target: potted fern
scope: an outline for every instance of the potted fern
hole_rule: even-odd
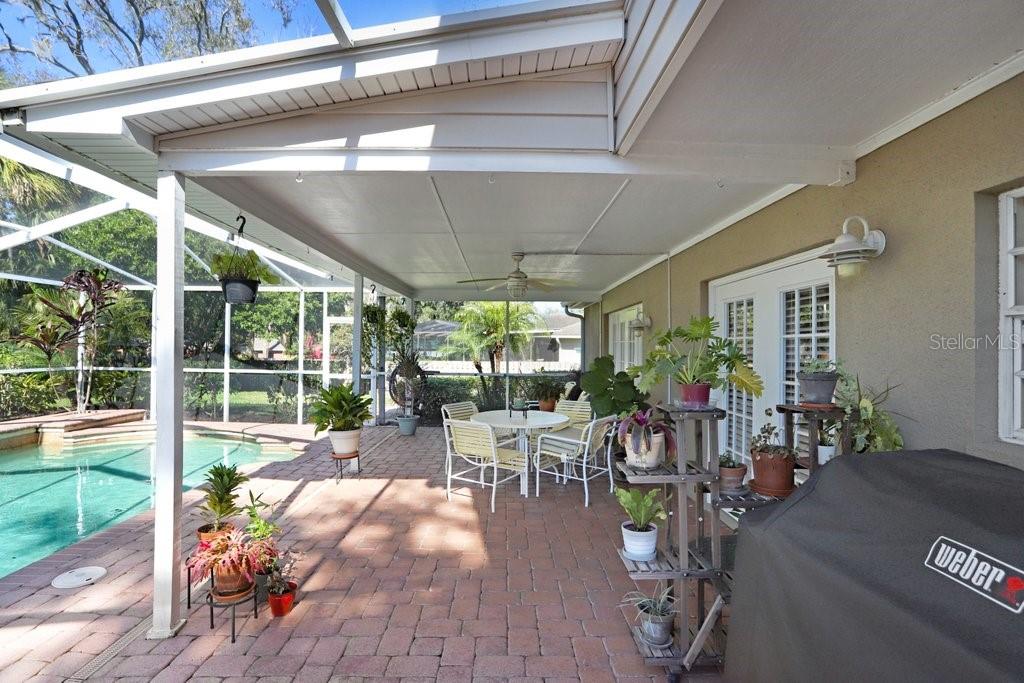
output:
[[[311,404],[309,415],[315,427],[315,435],[327,430],[335,454],[345,454],[358,452],[362,424],[371,417],[370,406],[373,400],[368,396],[355,393],[352,384],[341,384],[334,387],[323,389]]]
[[[237,249],[216,254],[211,258],[210,269],[220,282],[225,301],[231,304],[254,304],[260,283],[273,284],[279,283],[279,278],[260,258],[253,250],[240,253]]]
[[[637,609],[637,618],[641,625],[640,635],[642,640],[649,645],[656,647],[667,647],[671,645],[673,638],[673,630],[674,616],[677,611],[671,589],[659,581],[653,594],[649,596],[641,591],[632,591],[626,594],[623,599],[623,605],[631,605]]]
[[[638,410],[621,419],[618,426],[618,441],[624,447],[626,454],[626,462],[629,466],[641,469],[653,469],[666,462],[666,449],[670,460],[675,451],[675,443],[672,427],[655,415],[654,407],[645,411]]]
[[[626,558],[637,561],[650,561],[656,558],[658,528],[654,523],[655,519],[668,519],[662,503],[658,499],[658,492],[655,488],[645,492],[639,489],[616,488],[617,500],[630,518],[621,524],[623,540],[623,553]]]
[[[211,467],[206,474],[204,486],[206,494],[203,504],[199,506],[198,512],[208,522],[197,529],[197,536],[200,541],[209,541],[218,536],[233,531],[235,527],[227,520],[243,512],[237,505],[236,489],[249,480],[248,476],[238,471],[236,465],[217,464]]]
[[[763,381],[750,366],[742,350],[731,340],[717,336],[718,321],[709,316],[692,317],[687,325],[668,330],[655,336],[654,347],[642,365],[629,370],[637,378],[640,391],[649,391],[667,379],[679,383],[682,402],[685,407],[700,408],[709,406],[711,389],[731,386],[755,396],[760,396],[763,391]]]

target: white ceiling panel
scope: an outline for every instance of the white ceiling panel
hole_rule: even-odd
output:
[[[334,235],[334,240],[348,251],[361,258],[381,265],[404,280],[404,276],[411,273],[443,273],[460,272],[467,273],[451,234],[405,234],[400,236],[372,234]]]

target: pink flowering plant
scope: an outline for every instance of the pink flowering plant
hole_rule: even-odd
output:
[[[618,429],[618,442],[625,447],[628,442],[634,453],[645,453],[650,450],[655,433],[660,433],[664,435],[664,441],[666,448],[667,460],[670,462],[675,452],[675,442],[672,427],[664,422],[656,413],[653,407],[646,410],[637,410],[620,418]]]
[[[193,579],[196,584],[200,583],[216,569],[225,572],[237,572],[245,576],[248,581],[253,581],[254,574],[268,571],[278,556],[278,552],[272,539],[251,540],[243,530],[235,530],[227,534],[220,535],[209,541],[201,541],[187,561],[187,565],[192,569]]]

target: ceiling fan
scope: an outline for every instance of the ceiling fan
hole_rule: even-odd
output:
[[[511,255],[515,266],[513,271],[503,277],[481,278],[458,281],[458,284],[472,283],[497,282],[483,291],[491,291],[505,287],[511,299],[520,299],[524,297],[531,286],[542,291],[551,291],[554,287],[565,286],[575,286],[572,282],[564,280],[543,278],[530,278],[519,268],[526,254],[519,252],[515,252]]]

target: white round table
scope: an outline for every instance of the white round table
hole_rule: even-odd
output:
[[[497,429],[503,429],[515,431],[517,435],[517,448],[529,456],[529,437],[531,433],[541,431],[549,431],[566,426],[569,422],[569,417],[558,413],[534,410],[525,411],[517,410],[491,410],[477,413],[471,416],[471,421],[488,425]],[[528,473],[520,476],[521,492],[524,496],[528,495]],[[528,456],[527,463],[531,462]]]

